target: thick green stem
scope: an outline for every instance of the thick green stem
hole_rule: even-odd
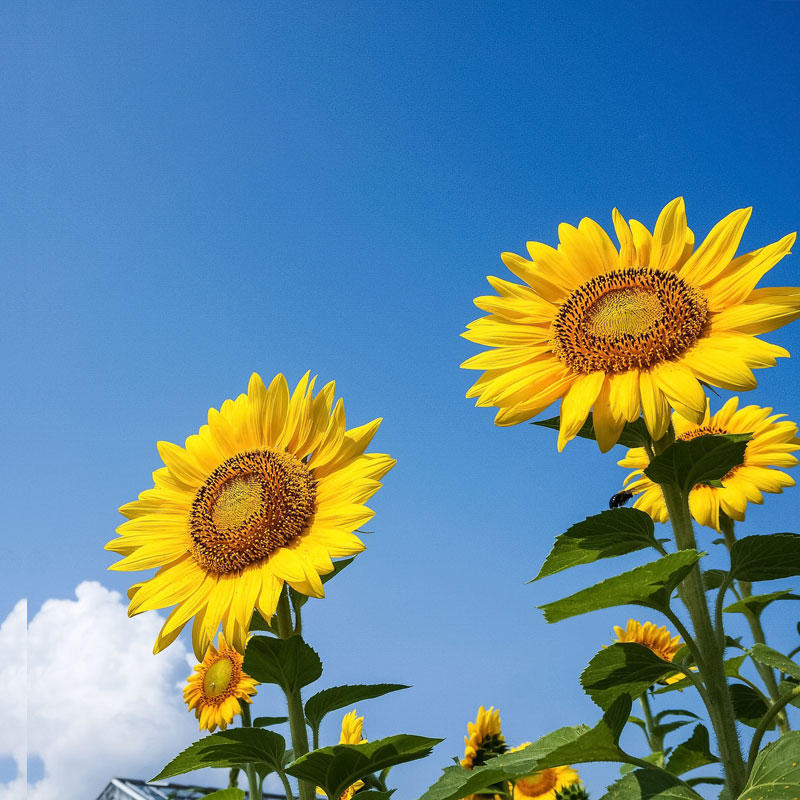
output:
[[[286,697],[294,758],[298,758],[309,752],[308,735],[303,709],[301,693],[299,689],[292,692],[286,692]],[[292,621],[288,589],[284,588],[276,610],[276,626],[278,634],[281,638],[289,638],[296,632]],[[316,795],[315,786],[308,781],[298,780],[298,786],[300,800],[315,800]]]
[[[659,736],[656,730],[656,724],[653,717],[649,699],[646,692],[640,698],[646,729],[646,736],[648,744],[652,752],[663,751],[663,736]]]
[[[781,697],[777,681],[773,669],[754,660],[757,670],[763,682],[771,701],[775,703]],[[744,614],[749,625],[754,642],[766,645],[765,634],[758,615],[745,606]],[[735,542],[734,523],[728,516],[720,515],[720,527],[725,539],[726,545],[730,551]],[[776,721],[781,735],[789,731],[790,727],[786,712],[782,709],[777,715]],[[752,597],[752,583],[743,581],[737,581],[739,592],[742,598]]]
[[[262,795],[259,776],[257,774],[254,764],[248,763],[245,768],[245,772],[248,782],[249,794],[250,800],[261,800]],[[241,702],[242,712],[242,723],[243,727],[252,727],[249,704],[245,702]]]
[[[726,783],[731,797],[738,797],[745,784],[745,766],[737,733],[735,717],[724,668],[724,647],[720,646],[711,618],[705,594],[700,567],[696,564],[679,586],[680,596],[690,615],[699,651],[699,665],[707,693],[706,707],[715,733],[725,774]],[[687,498],[675,484],[665,484],[661,486],[679,549],[696,549],[696,542]]]
[[[800,685],[793,690],[776,701],[768,710],[760,722],[753,736],[750,747],[747,768],[748,777],[752,769],[755,759],[758,753],[760,744],[764,734],[768,729],[773,719],[784,710],[785,706],[800,696]]]

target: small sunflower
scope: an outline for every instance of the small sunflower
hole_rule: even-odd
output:
[[[210,644],[202,662],[194,667],[194,673],[187,678],[187,684],[184,690],[184,699],[190,711],[194,710],[199,722],[199,728],[212,732],[218,727],[224,731],[235,715],[241,713],[241,702],[251,703],[250,697],[256,693],[257,682],[242,671],[243,657],[239,652],[228,645],[223,636],[219,636],[217,648]]]
[[[514,784],[514,800],[555,800],[558,792],[577,783],[580,779],[578,773],[569,766],[560,766],[542,770],[520,779]]]
[[[499,711],[491,707],[487,710],[482,705],[478,711],[476,722],[467,722],[468,734],[465,738],[465,753],[460,763],[463,767],[470,769],[485,764],[489,758],[505,753],[508,749],[501,731],[501,723]]]
[[[647,622],[643,624],[630,618],[625,629],[614,625],[614,631],[617,636],[617,643],[635,643],[643,645],[664,661],[672,662],[676,654],[683,645],[680,635],[671,636],[670,632],[666,626],[658,627],[653,623]],[[663,680],[667,684],[672,684],[684,679],[684,673],[676,673]],[[693,666],[691,670],[697,670]]]
[[[796,235],[791,234],[759,250],[734,257],[752,209],[738,209],[720,221],[696,250],[693,233],[687,226],[683,198],[676,198],[661,211],[652,234],[639,221],[626,221],[615,208],[612,217],[620,246],[619,251],[598,223],[584,218],[577,227],[560,224],[558,249],[536,242],[528,242],[529,260],[513,253],[502,253],[502,261],[525,285],[489,276],[488,280],[499,296],[476,297],[475,304],[490,314],[471,323],[463,336],[473,342],[493,348],[467,359],[461,367],[485,371],[467,393],[480,406],[497,406],[496,425],[507,426],[532,418],[560,398],[559,451],[577,434],[592,408],[597,443],[604,452],[615,444],[626,421],[637,420],[641,413],[654,440],[662,438],[668,428],[670,407],[699,424],[705,410],[705,393],[700,381],[734,391],[756,387],[752,369],[773,366],[777,357],[789,355],[785,349],[762,341],[754,335],[769,332],[800,317],[800,288],[755,288],[760,278],[789,252]]]
[[[291,394],[284,375],[277,375],[267,388],[256,373],[250,379],[248,392],[209,411],[207,424],[186,440],[185,447],[159,441],[158,448],[165,465],[153,473],[154,486],[119,510],[129,519],[117,529],[119,536],[105,547],[125,557],[110,568],[123,571],[160,568],[153,577],[130,588],[129,615],[175,605],[156,640],[154,653],[173,643],[187,622],[194,616],[192,639],[197,660],[201,660],[221,623],[226,640],[243,653],[254,608],[268,619],[274,614],[284,583],[307,596],[324,597],[321,576],[333,570],[332,558],[354,555],[365,548],[354,532],[374,515],[364,504],[381,486],[380,480],[396,462],[387,455],[364,452],[382,420],[347,430],[342,400],[333,405],[335,386],[331,381],[314,396],[315,379],[306,374]]]
[[[772,415],[772,409],[752,405],[737,409],[739,398],[735,396],[726,402],[716,414],[711,415],[709,407],[699,424],[676,413],[672,416],[677,440],[689,440],[708,435],[735,433],[750,433],[752,437],[747,444],[742,464],[733,468],[722,480],[723,487],[699,485],[692,489],[689,496],[690,512],[698,523],[719,530],[720,511],[735,520],[744,521],[747,502],[763,504],[762,492],[781,493],[783,488],[795,485],[794,479],[778,469],[796,466],[799,460],[792,454],[800,448],[796,424],[782,418],[782,414]],[[643,448],[632,448],[618,465],[636,470],[625,479],[626,490],[640,495],[633,506],[646,512],[657,522],[667,522],[668,514],[660,487],[643,474],[650,460]]]
[[[338,744],[359,744],[369,741],[362,737],[364,716],[358,717],[355,708],[352,711],[345,714],[342,720],[340,740]],[[364,786],[364,780],[357,780],[355,783],[348,787],[338,800],[350,800],[356,792]],[[319,794],[326,795],[323,789],[316,787]]]

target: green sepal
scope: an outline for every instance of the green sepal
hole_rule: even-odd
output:
[[[675,672],[675,668],[671,663],[663,660],[647,647],[638,643],[615,643],[597,652],[581,675],[580,680],[585,692],[605,711],[620,695],[627,694],[634,700],[644,694],[651,685]]]
[[[618,508],[604,511],[573,525],[564,533],[558,536],[551,551],[534,581],[577,565],[591,563],[599,559],[618,556],[650,547],[658,547],[654,534],[654,523],[648,514],[633,508]]]
[[[208,736],[190,745],[163,768],[161,772],[150,780],[161,780],[205,767],[229,768],[234,767],[243,767],[250,763],[254,763],[260,775],[265,776],[282,768],[285,748],[285,740],[281,735],[272,731],[255,728],[232,728]]]
[[[688,573],[701,556],[697,551],[688,549],[672,553],[662,558],[605,580],[593,586],[557,601],[540,606],[547,622],[555,622],[591,611],[622,605],[640,605],[664,612],[667,608],[672,592]]]
[[[800,665],[790,659],[779,652],[761,643],[757,643],[748,651],[753,659],[769,667],[777,669],[791,677],[800,680]]]
[[[736,719],[749,727],[756,728],[768,710],[768,706],[762,696],[751,687],[740,683],[734,683],[729,686],[730,694]],[[767,729],[772,730],[777,726],[774,718]]]
[[[679,745],[672,751],[664,769],[678,776],[704,765],[719,762],[719,758],[710,752],[710,742],[708,730],[702,724],[698,724],[689,739]]]
[[[649,769],[638,769],[613,783],[601,800],[702,800],[702,797],[678,777],[661,770]]]
[[[458,800],[468,795],[484,793],[494,785],[506,781],[515,780],[545,768],[594,761],[625,762],[633,759],[618,746],[619,737],[628,719],[631,709],[631,698],[625,694],[614,703],[593,728],[583,725],[560,728],[518,751],[506,753],[488,760],[485,765],[468,770],[460,766],[446,767],[440,779],[426,791],[420,800]]]
[[[747,443],[751,438],[751,434],[727,434],[702,436],[686,441],[676,441],[653,459],[644,471],[645,475],[657,484],[673,484],[679,486],[683,492],[687,492],[699,484],[709,484],[719,481],[735,467],[742,464]]]
[[[786,578],[800,575],[800,535],[793,533],[775,533],[775,534],[747,536],[736,541],[731,548],[731,575],[736,579],[748,582]]]
[[[323,789],[329,798],[338,798],[354,783],[368,775],[388,767],[426,757],[436,744],[444,740],[401,734],[360,744],[340,744],[315,750],[300,757],[286,767],[286,772],[301,780],[306,780]]]
[[[800,731],[791,731],[784,734],[776,741],[769,744],[758,753],[746,786],[738,800],[783,800],[800,796]]]
[[[616,444],[627,447],[641,447],[650,443],[650,435],[642,418],[629,422],[624,425]],[[593,425],[593,419],[591,411],[586,420],[576,436],[596,441],[596,436]],[[559,416],[533,422],[532,424],[558,431],[560,430],[560,418]]]
[[[259,682],[279,685],[287,693],[292,693],[317,680],[322,675],[322,663],[317,653],[298,634],[285,639],[279,639],[262,636],[254,636],[247,643],[243,666],[245,672]]]
[[[779,600],[800,600],[800,595],[793,594],[790,590],[781,590],[765,594],[745,596],[724,608],[724,612],[746,614],[748,611],[753,614],[758,618],[764,609],[773,602]]]
[[[313,729],[318,729],[322,720],[329,712],[366,700],[376,698],[395,691],[411,688],[407,685],[399,684],[366,684],[362,685],[344,685],[331,687],[320,691],[308,699],[305,704],[305,716],[308,723]]]

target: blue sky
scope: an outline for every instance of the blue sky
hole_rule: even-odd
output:
[[[486,274],[507,275],[498,255],[532,239],[555,244],[557,223],[590,216],[610,228],[612,206],[652,226],[660,207],[684,194],[691,227],[700,235],[734,207],[755,206],[742,247],[756,248],[798,228],[798,2],[674,3],[656,13],[652,4],[556,3],[156,3],[118,4],[29,2],[3,10],[12,32],[4,48],[2,234],[6,249],[0,333],[6,346],[5,439],[4,579],[0,585],[0,617],[26,596],[33,614],[47,598],[69,597],[84,579],[124,592],[133,577],[105,571],[112,558],[102,548],[120,521],[116,508],[148,487],[159,438],[180,442],[203,422],[207,409],[244,390],[251,371],[297,379],[308,369],[336,382],[352,422],[385,417],[374,446],[399,460],[373,504],[377,513],[366,553],[330,587],[329,599],[308,605],[307,636],[326,658],[328,682],[397,681],[415,685],[405,696],[364,704],[370,739],[404,730],[448,738],[431,760],[396,769],[400,797],[415,798],[462,747],[463,729],[480,704],[500,706],[509,739],[516,743],[599,715],[576,681],[581,668],[628,616],[622,608],[547,627],[535,606],[607,576],[608,564],[529,586],[556,533],[604,507],[624,476],[613,458],[578,440],[558,455],[553,434],[526,425],[497,430],[491,412],[463,399],[472,377],[457,365],[478,349],[457,336],[478,315],[471,298],[487,292]],[[759,373],[759,388],[746,398],[800,419],[796,360]],[[796,489],[750,512],[743,532],[790,530],[797,512]],[[772,270],[764,284],[797,285],[796,255]],[[792,633],[797,614],[784,610],[766,620],[775,637]],[[767,337],[800,354],[800,325]],[[598,797],[615,767],[586,768]]]

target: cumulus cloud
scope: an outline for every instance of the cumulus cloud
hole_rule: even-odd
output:
[[[129,619],[121,596],[95,582],[83,582],[76,588],[75,599],[49,599],[26,627],[26,606],[22,600],[0,626],[0,683],[7,691],[6,715],[12,713],[0,728],[0,755],[13,756],[19,773],[15,781],[0,785],[0,800],[24,798],[26,753],[24,696],[12,694],[11,687],[25,686],[25,640],[27,632],[27,680],[28,684],[27,753],[42,760],[45,775],[28,786],[29,800],[92,800],[113,776],[149,778],[182,749],[199,737],[196,722],[183,705],[179,686],[188,673],[186,649],[179,640],[157,656],[152,656],[153,641],[164,619],[152,612]],[[187,776],[187,782],[224,785],[224,773],[205,771]]]

